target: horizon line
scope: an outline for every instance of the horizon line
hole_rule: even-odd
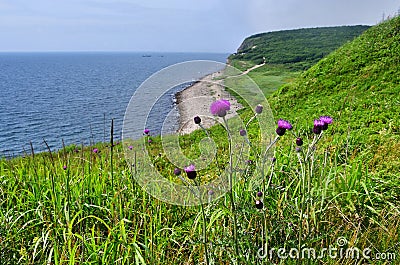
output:
[[[218,51],[144,51],[124,50],[0,50],[0,53],[138,53],[147,54],[176,53],[198,53],[219,54],[232,54],[232,52],[230,52],[224,51],[226,52]]]

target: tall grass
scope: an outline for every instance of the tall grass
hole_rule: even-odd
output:
[[[100,144],[93,146],[67,147],[60,151],[28,155],[8,160],[0,159],[0,264],[205,264],[204,230],[207,236],[206,245],[210,264],[321,264],[352,264],[356,262],[372,262],[376,264],[387,264],[388,260],[342,259],[325,256],[320,259],[279,258],[276,251],[279,247],[284,249],[311,247],[317,250],[337,246],[338,237],[347,239],[345,247],[370,248],[373,253],[393,253],[391,262],[399,262],[400,209],[397,194],[391,192],[391,187],[399,182],[395,179],[383,179],[371,178],[365,165],[360,161],[349,162],[345,157],[346,150],[336,148],[341,144],[328,142],[331,138],[330,134],[323,135],[317,143],[308,128],[297,128],[295,123],[292,134],[283,135],[277,144],[274,155],[276,160],[273,164],[267,163],[262,172],[257,172],[256,164],[250,162],[232,170],[237,178],[237,183],[228,195],[204,205],[203,211],[197,208],[169,205],[150,196],[134,181],[133,174],[140,172],[140,164],[129,165],[125,160],[121,143]],[[263,174],[264,183],[260,185],[247,181],[249,174]],[[295,136],[301,136],[305,142],[301,150],[295,150]],[[256,209],[257,192],[262,190],[263,209]],[[234,201],[237,231],[234,231],[230,195]],[[226,160],[227,150],[218,156],[220,165]],[[166,163],[166,175],[173,177],[173,172]],[[152,137],[153,148],[158,145],[158,137]],[[220,131],[212,129],[210,134],[218,137]],[[248,135],[251,140],[256,131],[248,130]],[[183,136],[184,142],[194,136]],[[265,151],[265,147],[259,145],[256,149]],[[266,258],[259,258],[260,254],[266,254]]]

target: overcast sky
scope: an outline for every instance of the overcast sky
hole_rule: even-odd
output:
[[[385,16],[396,14],[400,7],[400,0],[235,0],[38,0],[0,0],[0,51],[164,51],[201,52],[235,52],[245,37],[256,33],[295,28],[344,25],[376,24]]]

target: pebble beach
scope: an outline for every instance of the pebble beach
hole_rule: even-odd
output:
[[[226,99],[230,101],[231,105],[231,109],[227,115],[227,119],[236,115],[237,110],[241,109],[242,107],[233,96],[228,93],[224,88],[224,81],[221,77],[224,72],[219,71],[206,76],[189,87],[177,93],[176,97],[179,114],[179,125],[178,134],[188,134],[200,128],[192,119],[196,116],[200,116],[202,120],[202,125],[206,128],[213,126],[218,121],[210,114],[210,106],[213,101],[220,99]]]

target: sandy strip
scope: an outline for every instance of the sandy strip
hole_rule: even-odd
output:
[[[210,114],[210,106],[213,101],[223,98],[229,100],[231,104],[231,109],[228,113],[227,118],[235,116],[237,110],[242,108],[235,98],[225,91],[223,84],[223,80],[218,78],[224,74],[220,71],[206,76],[191,86],[176,94],[177,103],[180,117],[179,118],[179,128],[178,133],[183,134],[187,134],[199,128],[199,126],[194,123],[193,118],[196,116],[200,116],[202,120],[202,123],[205,128],[209,128],[216,123],[216,119]]]

